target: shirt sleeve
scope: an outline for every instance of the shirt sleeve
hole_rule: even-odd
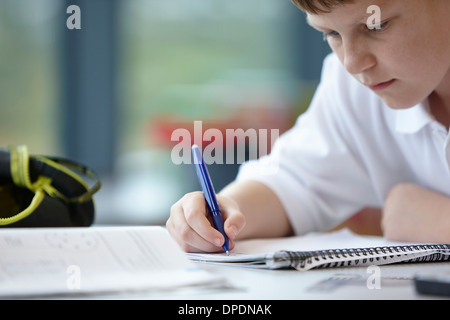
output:
[[[368,174],[360,155],[353,146],[353,138],[355,121],[352,109],[347,107],[353,103],[351,86],[355,80],[346,73],[336,56],[331,55],[325,59],[320,83],[308,111],[298,118],[296,124],[276,141],[269,155],[242,165],[237,177],[237,181],[254,180],[265,184],[278,196],[284,207],[296,234],[302,234],[312,231],[326,230],[340,223],[365,206],[376,203]]]

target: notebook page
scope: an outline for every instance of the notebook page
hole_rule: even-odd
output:
[[[94,227],[90,228],[44,229],[7,229],[0,231],[0,297],[90,293],[131,290],[167,290],[190,285],[209,284],[219,279],[199,269],[188,260],[170,237],[165,229],[158,227]]]
[[[274,252],[282,250],[293,251],[310,251],[332,249],[361,248],[378,247],[393,245],[408,245],[411,243],[388,241],[382,237],[358,235],[346,229],[336,231],[327,233],[312,233],[304,236],[300,236],[270,239],[256,239],[237,241],[235,248],[231,251],[229,257],[225,254],[203,254],[199,253],[191,254],[187,254],[189,258],[195,261],[213,263],[235,262],[236,264],[240,263],[247,266],[258,267],[264,268],[263,263],[264,259],[271,256]]]
[[[262,239],[246,240],[237,242],[234,252],[245,254],[252,254],[274,252],[280,250],[303,251],[310,251],[330,249],[361,248],[376,247],[380,247],[392,245],[408,245],[412,243],[408,243],[389,241],[382,237],[374,236],[365,236],[356,234],[348,229],[344,229],[327,233],[313,233],[303,236],[299,236],[271,239]]]

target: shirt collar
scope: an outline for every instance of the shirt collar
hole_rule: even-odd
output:
[[[421,103],[413,107],[406,109],[396,110],[396,125],[395,127],[396,131],[400,133],[411,134],[415,133],[431,122],[435,121],[433,117],[429,112],[429,108],[428,101],[426,100]]]

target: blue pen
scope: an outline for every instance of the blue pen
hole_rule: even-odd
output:
[[[225,240],[224,244],[222,247],[227,254],[229,253],[229,240],[224,230],[223,220],[221,214],[221,213],[215,194],[214,188],[211,180],[206,166],[204,162],[200,151],[197,145],[192,145],[192,151],[197,174],[208,208],[214,224],[214,227],[224,236]]]

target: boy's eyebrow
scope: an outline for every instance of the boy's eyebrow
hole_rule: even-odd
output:
[[[330,28],[314,24],[310,19],[310,15],[308,14],[306,17],[306,21],[308,25],[315,29],[320,30],[318,31],[330,30]],[[357,21],[348,25],[352,27],[357,26],[361,23],[366,24],[366,19],[367,19],[364,15],[361,19],[361,21]]]
[[[313,28],[320,30],[325,30],[329,28],[324,28],[320,26],[313,24],[310,19],[310,15],[308,15],[307,14],[306,19],[307,24]]]

